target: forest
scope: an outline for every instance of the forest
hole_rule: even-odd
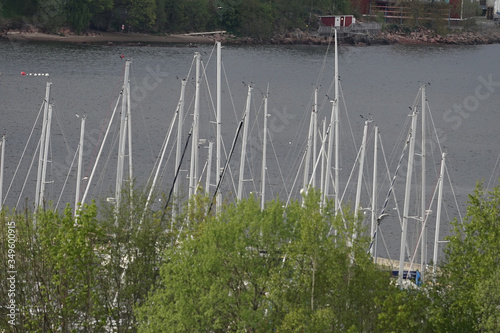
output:
[[[356,14],[356,8],[351,8],[351,0],[0,0],[0,22],[12,28],[20,28],[27,23],[47,32],[57,32],[60,27],[68,27],[78,33],[90,30],[122,32],[128,32],[169,33],[211,31],[220,29],[239,36],[247,36],[257,38],[267,38],[281,32],[285,32],[292,28],[305,29],[318,26],[316,15],[343,13]]]
[[[208,209],[210,200],[202,194],[193,197],[181,213],[174,216],[171,210],[144,208],[146,197],[136,190],[125,190],[119,207],[115,208],[104,202],[84,205],[75,217],[70,206],[63,212],[54,211],[49,204],[36,210],[13,211],[5,207],[0,212],[0,320],[0,330],[10,332],[332,332],[498,332],[500,327],[500,265],[500,185],[488,192],[480,184],[470,196],[466,215],[463,221],[451,221],[453,229],[445,249],[445,258],[434,273],[428,275],[421,286],[401,287],[386,267],[375,265],[367,249],[370,241],[358,219],[347,207],[340,215],[335,213],[332,201],[322,205],[320,192],[311,189],[301,200],[288,205],[278,200],[269,201],[263,210],[255,198],[225,204],[218,215]],[[358,237],[351,237],[356,229]]]

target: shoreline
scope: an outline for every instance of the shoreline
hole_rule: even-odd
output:
[[[150,43],[163,44],[209,44],[213,42],[214,37],[208,37],[204,35],[194,36],[181,34],[155,35],[140,33],[95,32],[80,35],[70,34],[52,34],[37,32],[8,31],[0,36],[4,40],[20,42],[55,42],[79,44],[94,44],[121,45],[125,44],[136,45],[146,45]]]
[[[150,44],[183,44],[194,47],[198,44],[211,44],[218,41],[228,44],[245,45],[265,44],[278,45],[325,45],[329,43],[328,38],[315,36],[314,33],[306,32],[296,29],[295,31],[277,36],[266,42],[260,41],[247,37],[235,37],[229,34],[214,33],[186,34],[174,34],[156,35],[141,33],[93,32],[80,35],[75,35],[68,31],[60,34],[51,34],[32,31],[28,32],[16,31],[8,31],[0,35],[0,39],[15,42],[55,42],[88,45],[117,45],[146,46]],[[368,35],[356,37],[347,37],[339,42],[344,45],[362,46],[375,45],[406,44],[417,45],[479,45],[500,43],[500,29],[496,28],[482,29],[471,32],[459,32],[441,36],[427,29],[422,28],[408,33],[397,31],[384,31],[374,35]]]

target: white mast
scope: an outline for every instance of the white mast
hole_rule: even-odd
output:
[[[37,211],[39,203],[40,198],[40,191],[42,183],[41,184],[42,172],[42,166],[44,158],[45,134],[46,132],[48,113],[50,94],[51,82],[46,82],[46,92],[44,102],[44,109],[42,125],[42,131],[40,139],[40,143],[39,160],[37,172],[37,179],[35,197],[35,208]]]
[[[130,87],[130,83],[128,80],[127,85],[127,117],[128,139],[128,150],[129,172],[129,179],[128,177],[131,199],[132,197],[132,193],[133,189],[132,187],[133,173],[132,152],[132,123],[131,114]]]
[[[77,178],[75,196],[74,215],[76,216],[79,209],[78,208],[78,204],[80,201],[80,197],[81,177],[82,169],[83,155],[83,151],[84,135],[85,129],[86,115],[83,115],[81,119],[81,126],[80,139],[78,149],[79,154],[77,170]]]
[[[317,103],[318,93],[318,89],[316,88],[314,92],[314,104],[313,108],[314,108],[312,116],[313,116],[313,161],[316,161],[317,155],[317,109],[318,101]],[[315,188],[316,186],[316,177],[313,177],[312,182],[312,187]]]
[[[127,106],[129,90],[129,75],[130,61],[127,60],[125,66],[124,80],[123,83],[121,109],[120,129],[118,149],[117,172],[116,171],[115,201],[116,209],[118,211],[121,200],[121,195],[123,179],[124,165],[125,151],[127,132],[127,121],[128,111]]]
[[[358,174],[358,178],[356,195],[355,204],[355,218],[357,222],[361,220],[359,215],[360,213],[360,201],[362,182],[363,174],[364,162],[366,151],[366,145],[368,130],[368,126],[369,120],[365,120],[363,135],[360,154]],[[352,240],[354,241],[357,236],[357,231],[355,226],[353,233]]]
[[[337,35],[337,31],[335,28],[335,74],[334,78],[335,100],[336,100],[335,107],[335,121],[334,125],[335,139],[335,181],[334,185],[335,203],[335,210],[337,215],[340,208],[339,177],[340,162],[339,153],[340,142],[339,127],[339,82],[338,59],[338,48]]]
[[[206,182],[205,191],[207,194],[207,196],[210,192],[210,183],[211,173],[212,161],[213,141],[209,141],[208,150],[207,167]]]
[[[328,145],[326,165],[325,179],[324,192],[324,198],[323,202],[325,202],[329,195],[330,180],[332,175],[331,170],[332,166],[331,166],[333,143],[333,134],[332,132],[334,124],[337,100],[332,100],[332,107],[330,124],[328,132]],[[334,183],[334,188],[336,188],[335,185]],[[336,198],[335,196],[335,201],[337,201]],[[336,193],[333,194],[336,195]]]
[[[267,93],[264,98],[264,118],[263,141],[262,163],[261,174],[261,210],[264,210],[265,206],[265,200],[266,178],[266,167],[267,145],[267,129],[268,107],[268,98]]]
[[[0,143],[1,148],[0,155],[0,211],[2,210],[3,206],[3,185],[4,169],[5,149],[5,134],[4,134]]]
[[[222,124],[221,105],[221,70],[222,66],[221,55],[221,43],[216,41],[217,49],[217,92],[216,90],[217,97],[217,101],[216,110],[217,114],[216,139],[216,182],[218,182],[222,171],[221,168],[222,141],[221,122]],[[219,190],[216,196],[216,212],[219,213],[221,208],[222,202],[222,194]]]
[[[427,256],[426,223],[426,214],[427,216],[426,207],[426,94],[425,85],[422,85],[421,90],[421,107],[422,137],[421,160],[421,223],[422,227],[421,248],[421,271],[422,279],[424,278],[427,261]]]
[[[409,209],[409,205],[411,190],[411,182],[413,169],[413,165],[415,146],[415,137],[417,126],[417,116],[415,108],[414,107],[411,117],[412,117],[409,148],[408,163],[406,179],[406,183],[404,203],[402,223],[402,233],[401,237],[399,270],[398,281],[401,286],[403,275],[405,259],[405,251],[406,245],[407,229]]]
[[[311,115],[309,128],[307,141],[306,152],[304,171],[303,180],[303,187],[302,187],[305,192],[308,190],[309,178],[310,161],[313,142],[313,133],[315,130],[314,125],[315,105],[313,105]]]
[[[46,174],[47,170],[48,156],[48,152],[50,140],[50,134],[51,124],[52,112],[53,108],[52,104],[48,104],[48,111],[46,128],[44,142],[44,154],[43,152],[44,157],[43,161],[41,178],[40,185],[40,194],[39,201],[37,205],[39,207],[43,205],[45,194]]]
[[[246,155],[246,150],[248,135],[249,119],[250,105],[253,87],[249,86],[248,88],[248,92],[245,110],[244,121],[243,136],[242,143],[242,147],[240,161],[239,180],[237,192],[237,199],[238,201],[242,199],[243,187],[244,178],[244,174]]]
[[[187,81],[184,79],[182,79],[181,84],[181,92],[179,101],[178,114],[177,142],[176,147],[176,158],[175,167],[176,173],[180,166],[182,150],[182,130],[184,115],[183,117],[184,108],[185,100],[184,102],[185,96],[185,89]],[[179,208],[180,203],[179,194],[179,183],[177,180],[174,185],[173,193],[174,195],[174,199],[176,203],[173,210],[173,216],[175,216]]]
[[[438,257],[438,251],[439,239],[440,227],[441,211],[442,201],[443,183],[444,175],[445,161],[446,153],[442,153],[442,158],[441,165],[440,174],[438,182],[439,189],[438,190],[438,195],[437,210],[436,221],[435,238],[434,242],[433,263],[433,273],[436,273]]]
[[[325,163],[325,151],[324,146],[326,142],[326,119],[323,119],[322,126],[322,147],[320,151],[321,157],[321,162],[320,185],[321,183],[320,189],[323,196],[324,198],[326,193],[325,185],[326,181],[325,180],[325,168],[326,170]],[[324,204],[324,199],[323,202]]]
[[[198,163],[199,129],[199,105],[200,83],[200,64],[201,58],[200,53],[196,52],[195,54],[196,66],[196,78],[195,97],[195,101],[193,119],[193,134],[191,150],[190,174],[189,195],[190,199],[195,192],[196,192],[198,172]]]
[[[379,126],[375,125],[374,130],[375,135],[374,138],[374,146],[373,169],[373,175],[372,192],[371,215],[371,224],[370,239],[373,239],[378,227],[377,222],[377,215],[376,217],[377,211],[377,167],[378,133],[378,127]],[[375,264],[376,262],[376,256],[373,255],[377,253],[374,249],[376,245],[376,242],[370,249],[370,253],[374,259]]]

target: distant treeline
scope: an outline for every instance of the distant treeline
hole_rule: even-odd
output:
[[[62,27],[68,27],[77,32],[83,32],[89,29],[103,31],[118,31],[131,32],[167,33],[222,29],[237,35],[261,38],[267,38],[275,34],[294,28],[305,28],[318,25],[316,15],[342,13],[352,13],[353,9],[350,0],[0,0],[0,21],[13,27],[31,24],[49,32],[53,32]]]

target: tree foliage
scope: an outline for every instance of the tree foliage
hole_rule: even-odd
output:
[[[377,309],[373,306],[375,297],[383,297],[383,290],[389,288],[389,274],[379,271],[368,257],[365,250],[367,240],[361,238],[355,241],[352,247],[347,246],[346,236],[352,234],[354,219],[348,215],[333,217],[330,207],[321,209],[317,192],[307,196],[304,206],[296,202],[285,209],[280,200],[269,203],[264,211],[260,210],[258,203],[252,198],[229,206],[217,217],[209,216],[194,228],[184,233],[176,246],[167,249],[164,255],[165,261],[161,270],[162,284],[150,296],[145,304],[138,309],[141,332],[258,331],[273,331],[284,332],[303,331],[306,327],[313,332],[341,330],[346,327],[361,331],[374,331],[377,318]]]
[[[500,330],[500,316],[498,315],[500,307],[500,295],[498,285],[498,278],[500,262],[500,185],[487,193],[479,183],[473,194],[469,194],[469,202],[463,224],[456,219],[453,223],[453,233],[446,248],[446,262],[442,268],[442,273],[439,278],[439,292],[442,310],[447,312],[446,316],[438,316],[438,323],[442,330],[461,332],[470,331],[494,332]]]
[[[268,38],[295,28],[303,29],[311,25],[317,25],[317,15],[332,13],[351,13],[350,0],[323,0],[319,1],[303,0],[140,0],[4,0],[3,11],[4,17],[10,19],[20,19],[27,23],[34,23],[49,31],[55,31],[62,26],[69,26],[77,32],[82,32],[90,29],[121,31],[121,26],[125,23],[127,32],[164,32],[209,31],[216,29],[226,30],[234,34],[259,38]]]
[[[229,332],[233,331],[318,332],[498,332],[500,325],[500,289],[498,285],[500,252],[500,185],[487,193],[480,185],[470,197],[466,218],[463,223],[456,221],[446,249],[446,260],[435,276],[418,289],[403,289],[394,284],[388,272],[374,264],[367,253],[368,239],[361,237],[352,240],[353,229],[362,234],[359,223],[347,209],[335,214],[331,203],[320,205],[320,194],[311,189],[302,203],[294,202],[287,206],[278,200],[272,201],[262,210],[254,198],[226,205],[218,215],[208,212],[209,199],[202,195],[194,196],[174,219],[168,211],[145,206],[145,196],[135,191],[125,190],[119,208],[106,202],[84,206],[75,219],[69,206],[62,212],[53,211],[49,206],[36,212],[11,212],[5,208],[0,213],[0,299],[13,299],[16,305],[15,326],[9,320],[9,307],[0,307],[0,330],[19,332],[33,331],[124,332]]]
[[[15,283],[16,325],[9,324],[8,309],[0,308],[0,330],[20,332],[109,332],[126,332],[135,331],[136,325],[134,307],[143,303],[151,287],[158,282],[161,255],[171,238],[157,215],[151,210],[144,210],[144,200],[139,196],[131,197],[125,195],[118,213],[113,206],[103,202],[99,215],[95,204],[83,206],[75,219],[69,205],[62,214],[48,208],[35,214],[8,213],[4,210],[0,216],[0,280],[0,298],[7,301],[10,288],[8,278],[8,253],[9,222],[14,224],[16,233],[15,250]]]

